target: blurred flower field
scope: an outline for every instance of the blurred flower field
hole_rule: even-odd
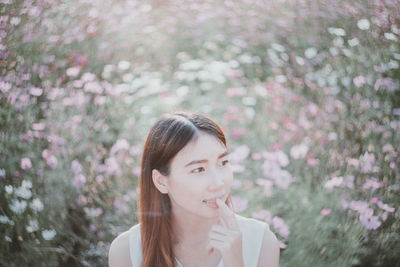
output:
[[[222,126],[227,136],[235,177],[232,196],[236,213],[267,221],[280,241],[281,251],[280,266],[355,266],[400,266],[400,78],[400,0],[343,1],[311,0],[175,1],[37,0],[0,0],[0,259],[0,266],[106,266],[109,244],[116,236],[137,222],[137,190],[141,153],[147,133],[152,123],[163,113],[184,110],[207,114]]]

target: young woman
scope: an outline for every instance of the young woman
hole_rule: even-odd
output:
[[[120,235],[112,242],[109,252],[109,267],[174,267],[190,267],[194,266],[215,267],[278,267],[280,251],[276,236],[271,232],[267,223],[235,214],[232,210],[230,189],[233,178],[225,136],[220,127],[207,116],[182,112],[164,115],[153,125],[147,137],[142,157],[139,185],[139,223]]]

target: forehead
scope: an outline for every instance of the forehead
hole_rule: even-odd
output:
[[[197,138],[192,139],[184,148],[180,150],[174,158],[173,162],[181,164],[187,163],[193,160],[204,160],[202,159],[212,160],[216,159],[218,156],[227,150],[224,144],[216,137],[212,135],[206,133],[200,132]]]

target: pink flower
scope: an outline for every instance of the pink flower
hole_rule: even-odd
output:
[[[233,208],[234,206],[235,211],[239,213],[247,209],[248,205],[248,199],[244,197],[236,196],[232,196]]]
[[[125,139],[120,139],[111,147],[110,152],[111,155],[117,154],[120,151],[125,151],[129,150],[130,146],[127,140]]]
[[[25,157],[26,158],[22,158],[21,161],[20,165],[21,169],[26,170],[26,169],[30,169],[32,166],[31,160],[30,159]]]
[[[257,184],[264,187],[264,194],[267,198],[268,197],[272,195],[272,188],[273,184],[272,181],[265,179],[259,178],[256,180],[256,184]]]
[[[359,164],[359,160],[354,158],[349,158],[347,161],[347,162],[349,166],[353,166],[357,167]]]
[[[43,123],[33,123],[32,125],[32,129],[36,131],[41,131],[45,129],[45,124]]]
[[[115,157],[111,156],[105,160],[105,164],[107,169],[106,170],[109,175],[114,175],[119,177],[122,175],[122,171],[120,166]]]
[[[244,161],[248,156],[250,152],[250,150],[248,146],[246,145],[242,145],[238,147],[234,149],[234,150],[230,155],[229,157],[232,163],[240,163]]]
[[[115,198],[117,199],[114,199],[113,204],[114,207],[122,212],[122,213],[127,214],[129,213],[130,209],[126,202],[119,198]]]
[[[100,106],[105,104],[107,100],[108,99],[104,96],[99,96],[99,95],[94,98],[94,103],[95,105],[99,105]]]
[[[364,183],[362,188],[365,190],[371,189],[374,190],[379,188],[382,187],[383,183],[379,181],[375,178],[370,178]]]
[[[75,176],[73,183],[74,186],[79,189],[80,188],[86,183],[86,178],[83,174],[79,174]]]
[[[331,213],[331,209],[327,208],[323,208],[320,212],[321,215],[326,216],[330,214]]]
[[[77,204],[81,206],[83,206],[87,204],[87,198],[85,196],[81,195],[79,195],[76,200]]]
[[[105,232],[101,230],[97,232],[97,234],[99,238],[103,238],[105,236]]]
[[[329,180],[326,182],[325,182],[324,186],[327,190],[328,192],[332,192],[332,191],[334,187],[338,187],[342,186],[343,182],[343,177],[333,177],[333,178]]]
[[[97,230],[97,228],[94,224],[90,224],[89,226],[89,230],[93,232]]]
[[[318,106],[316,104],[312,103],[311,103],[307,105],[308,112],[313,116],[316,116],[318,112]]]
[[[379,221],[379,217],[377,216],[373,216],[373,209],[369,208],[366,209],[360,213],[360,218],[359,216],[360,221],[368,230],[372,229],[376,229],[381,225],[381,221]]]
[[[102,93],[104,89],[102,88],[100,83],[96,81],[91,81],[93,82],[87,82],[84,87],[84,91],[87,92],[96,94],[100,94]]]
[[[378,199],[377,197],[373,197],[370,199],[370,203],[377,203]]]
[[[247,133],[247,129],[243,128],[235,128],[237,129],[233,129],[231,132],[231,137],[235,139],[240,137],[246,134]]]
[[[32,87],[29,91],[30,94],[34,96],[38,96],[42,95],[43,91],[43,89],[34,87]]]
[[[374,172],[373,165],[375,162],[375,158],[374,154],[366,152],[366,153],[362,155],[361,160],[361,172],[365,173]]]
[[[386,211],[381,215],[382,221],[386,221],[388,214]]]
[[[132,146],[129,151],[130,155],[134,156],[138,156],[141,155],[142,151],[140,147],[136,146]]]
[[[392,145],[390,144],[385,144],[382,148],[382,152],[390,152],[394,150]]]
[[[283,189],[287,189],[293,182],[293,180],[291,174],[286,170],[281,170],[279,174],[279,175],[274,178],[274,182],[277,187]]]
[[[314,158],[308,158],[307,160],[307,164],[310,166],[314,166],[318,164],[319,162],[319,160]]]
[[[102,213],[103,215],[103,210],[101,208],[97,208],[93,210],[91,215],[94,217],[97,217],[101,215]]]
[[[133,174],[138,177],[140,176],[141,171],[141,167],[139,166],[135,166],[137,167],[133,167],[132,171],[132,175]]]
[[[378,200],[377,203],[378,207],[386,211],[390,212],[394,212],[395,210],[395,208],[390,206],[389,205],[382,202]]]
[[[72,68],[68,68],[66,71],[67,76],[72,77],[74,77],[78,76],[79,72],[80,72],[80,68],[78,67],[70,67]]]
[[[242,96],[246,94],[245,90],[241,88],[228,88],[226,91],[226,96],[229,98],[231,98],[235,96]]]
[[[368,205],[368,203],[364,201],[354,201],[354,200],[350,202],[349,207],[350,209],[361,212],[369,208]]]
[[[271,223],[272,219],[272,216],[270,212],[266,210],[263,209],[259,211],[252,212],[251,217],[257,219],[266,221],[267,223]]]
[[[274,216],[272,220],[272,222],[273,226],[278,233],[280,235],[285,238],[287,238],[290,234],[289,226],[287,225],[283,219],[277,216]]]
[[[279,240],[278,239],[279,246],[280,248],[285,249],[287,246],[285,243]]]
[[[76,175],[82,172],[82,166],[79,162],[78,160],[73,160],[71,164],[72,171],[73,171],[75,175]]]
[[[251,158],[254,160],[259,160],[263,157],[262,156],[260,153],[256,152],[254,153],[252,153]]]
[[[355,77],[353,80],[354,85],[359,88],[359,87],[363,86],[366,82],[366,80],[364,76],[360,75],[360,76]]]

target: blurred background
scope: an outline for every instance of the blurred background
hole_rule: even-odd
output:
[[[101,0],[0,0],[0,266],[106,266],[109,243],[120,233],[137,223],[137,191],[141,154],[146,136],[153,122],[164,113],[185,110],[207,114],[223,127],[231,150],[235,178],[232,188],[234,206],[237,213],[267,222],[280,241],[282,267],[303,266],[400,266],[400,215],[399,208],[400,173],[400,101],[399,70],[400,0],[340,1],[316,0],[245,0],[240,1],[178,0],[169,1]]]

